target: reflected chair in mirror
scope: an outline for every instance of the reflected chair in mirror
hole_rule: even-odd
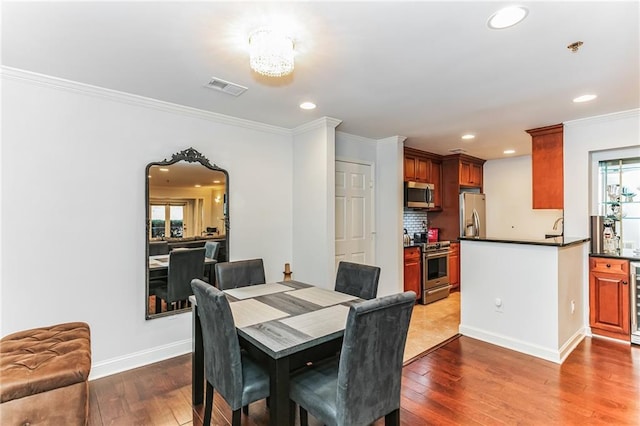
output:
[[[335,291],[358,297],[362,299],[368,300],[376,298],[380,273],[380,267],[341,261],[338,266],[335,285]]]
[[[215,260],[217,263],[220,243],[216,241],[206,241],[205,244],[205,257],[211,259]],[[215,263],[208,262],[205,266],[205,275],[206,279],[210,284],[215,285],[215,281],[214,267]]]
[[[323,361],[300,370],[291,377],[290,399],[300,406],[300,426],[308,426],[308,412],[326,425],[367,425],[384,416],[386,425],[400,425],[400,398],[403,356],[409,324],[416,296],[413,291],[404,292],[354,304],[349,309],[340,357]]]
[[[164,300],[167,305],[167,310],[173,310],[174,305],[184,303],[186,308],[188,297],[193,294],[190,283],[195,278],[202,279],[204,274],[204,260],[205,250],[203,246],[202,248],[180,249],[175,249],[170,252],[169,257],[167,276],[165,280],[150,280],[150,284],[149,293],[156,296],[156,313],[161,313],[161,301]]]
[[[218,392],[229,405],[232,411],[232,426],[239,426],[241,419],[241,409],[251,403],[269,397],[269,376],[266,370],[252,360],[245,352],[240,350],[238,337],[229,303],[222,291],[198,279],[191,281],[191,286],[196,299],[201,323],[204,352],[206,385],[205,410],[203,425],[210,425],[214,391]]]
[[[149,241],[149,248],[148,253],[149,251],[149,256],[160,255],[165,255],[169,254],[169,246],[167,241]]]
[[[263,284],[266,282],[263,261],[262,259],[240,260],[239,261],[215,263],[215,276],[216,286],[222,290],[248,286],[258,284]]]

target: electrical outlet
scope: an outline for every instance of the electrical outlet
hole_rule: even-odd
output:
[[[573,300],[571,300],[570,305],[571,310],[571,314],[574,314],[575,312],[575,301]]]

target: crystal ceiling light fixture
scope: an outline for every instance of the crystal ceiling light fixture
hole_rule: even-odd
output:
[[[524,20],[528,13],[528,9],[522,6],[510,6],[499,10],[490,17],[487,24],[492,29],[504,29],[515,25]]]
[[[270,77],[281,77],[290,74],[294,68],[294,44],[292,38],[281,32],[269,27],[262,27],[252,32],[249,37],[250,67],[257,73]]]

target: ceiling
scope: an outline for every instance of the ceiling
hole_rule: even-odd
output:
[[[491,30],[485,25],[489,16],[508,2],[229,2],[2,2],[2,65],[291,129],[325,115],[343,120],[337,130],[374,139],[399,135],[407,137],[405,145],[440,154],[448,154],[450,149],[463,148],[469,154],[486,159],[501,158],[505,149],[516,149],[516,155],[530,154],[530,139],[524,130],[592,116],[640,107],[640,2],[521,2],[530,10],[526,19],[514,28]],[[291,76],[279,79],[260,77],[249,69],[247,48],[249,32],[276,19],[288,21],[296,44],[295,72]],[[239,98],[203,87],[214,76],[249,88]],[[595,101],[576,105],[571,99],[588,92],[599,95]],[[319,106],[313,111],[301,110],[297,105],[309,99]],[[578,40],[585,44],[574,54],[566,46]],[[459,139],[467,131],[477,135],[471,142]]]

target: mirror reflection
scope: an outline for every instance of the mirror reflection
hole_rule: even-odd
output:
[[[213,264],[228,260],[228,175],[226,171],[212,164],[198,152],[191,148],[173,155],[172,159],[148,164],[146,171],[146,236],[147,246],[146,315],[147,319],[189,311],[188,298],[191,294],[190,281],[194,278],[199,278],[214,284]]]

